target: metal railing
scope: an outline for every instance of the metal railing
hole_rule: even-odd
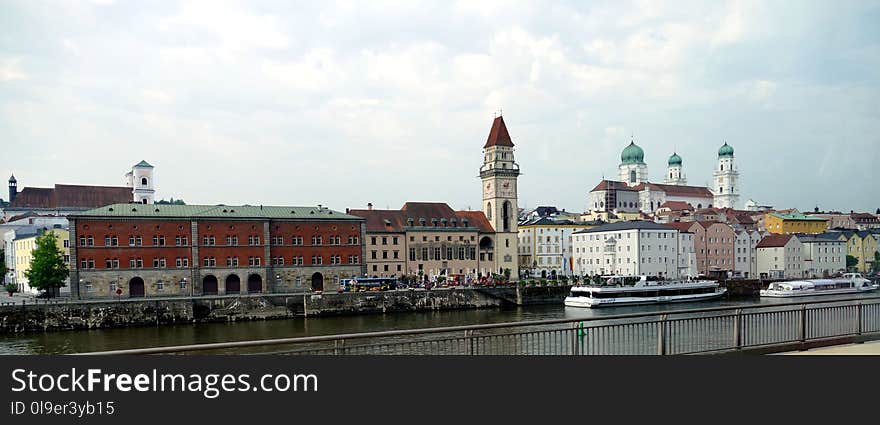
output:
[[[740,307],[721,307],[613,315],[578,319],[560,319],[347,334],[215,343],[108,351],[82,354],[169,354],[176,353],[330,355],[638,355],[666,355],[733,352],[771,352],[788,351],[819,346],[880,339],[880,296]]]

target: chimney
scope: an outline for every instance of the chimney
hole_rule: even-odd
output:
[[[368,203],[367,206],[368,211],[371,211],[373,209],[373,205],[372,203]]]
[[[318,209],[321,210],[322,208],[322,204],[318,204]]]

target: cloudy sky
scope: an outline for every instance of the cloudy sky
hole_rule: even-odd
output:
[[[182,198],[189,203],[325,205],[342,210],[371,202],[379,208],[398,208],[406,201],[445,201],[455,208],[479,208],[481,150],[496,111],[502,108],[523,174],[520,178],[519,207],[550,205],[583,212],[588,191],[604,176],[615,177],[621,149],[633,138],[644,148],[652,180],[662,181],[668,155],[679,152],[690,184],[709,184],[719,145],[726,141],[735,147],[743,197],[782,207],[870,210],[880,207],[880,24],[879,1],[662,2],[369,1],[239,2],[5,1],[0,8],[0,173],[15,173],[20,187],[72,183],[119,185],[126,170],[142,158],[156,166],[157,196]]]

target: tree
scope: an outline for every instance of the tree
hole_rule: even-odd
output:
[[[170,200],[166,200],[162,199],[158,201],[155,202],[155,204],[164,205],[186,205],[184,201],[182,199],[178,199],[176,200],[172,197],[171,196]]]
[[[846,269],[849,271],[853,271],[858,264],[858,260],[856,257],[851,255],[847,255],[846,258]]]
[[[61,250],[57,244],[57,236],[51,232],[46,232],[36,238],[36,248],[32,253],[32,258],[30,269],[24,273],[31,286],[39,290],[44,290],[53,293],[56,289],[65,285],[64,281],[68,276],[69,271]]]
[[[0,273],[4,278],[7,271],[5,261],[5,249],[0,249]]]
[[[874,256],[874,260],[873,269],[875,273],[880,273],[880,252],[876,251],[875,250]]]

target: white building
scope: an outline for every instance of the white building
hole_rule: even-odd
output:
[[[622,212],[627,213],[638,213],[640,209],[639,204],[639,192],[622,182],[607,180],[603,180],[590,192],[587,211],[598,211],[618,213]]]
[[[677,230],[660,224],[646,221],[629,221],[612,223],[576,232],[572,236],[574,272],[578,276],[615,274],[626,275],[646,275],[673,278],[679,277],[679,238]]]
[[[678,257],[676,262],[678,267],[678,278],[694,277],[698,276],[699,273],[697,269],[694,234],[689,232],[678,232]]]
[[[757,273],[760,278],[778,279],[783,278],[801,278],[807,275],[804,257],[804,247],[797,237],[790,234],[771,234],[764,237],[756,246],[757,258]]]
[[[726,143],[718,150],[718,162],[716,170],[714,172],[714,206],[717,208],[736,208],[739,202],[738,176],[738,172],[734,163],[734,151],[732,147]]]
[[[747,230],[737,230],[735,239],[734,250],[735,256],[733,276],[748,279],[753,279],[757,278],[757,245],[765,235],[757,231]]]
[[[808,277],[828,277],[836,274],[845,272],[846,266],[846,257],[847,253],[846,242],[838,239],[839,235],[832,233],[825,233],[816,235],[797,235],[796,237],[803,245],[806,272]]]
[[[527,220],[519,223],[518,232],[519,265],[521,272],[530,277],[550,278],[572,275],[572,236],[574,232],[596,227],[600,223],[592,222],[581,222],[544,217]]]

